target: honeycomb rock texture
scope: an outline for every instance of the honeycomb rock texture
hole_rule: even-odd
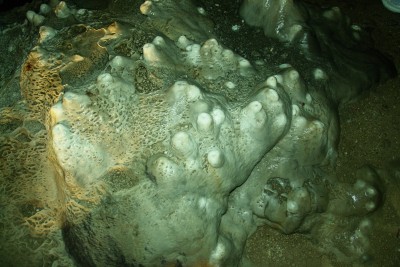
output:
[[[0,182],[5,194],[0,201],[10,203],[2,213],[8,235],[1,237],[12,246],[6,252],[15,250],[6,260],[35,251],[44,258],[30,257],[33,264],[69,266],[241,266],[248,263],[243,252],[248,237],[260,226],[267,225],[285,234],[308,232],[328,251],[331,247],[342,248],[350,260],[359,259],[368,252],[367,229],[371,223],[364,217],[380,207],[383,192],[379,175],[371,169],[361,170],[354,185],[338,183],[334,176],[339,130],[338,106],[355,98],[363,91],[394,74],[391,63],[371,48],[361,52],[348,45],[351,26],[337,10],[324,10],[290,1],[244,1],[240,13],[250,25],[263,27],[267,37],[260,33],[244,44],[235,44],[236,39],[220,41],[215,17],[209,16],[212,6],[198,6],[198,1],[131,1],[123,0],[79,5],[78,1],[52,1],[34,12],[41,20],[28,17],[30,27],[37,29],[38,37],[21,65],[20,88],[23,99],[12,106],[0,109]],[[263,52],[281,49],[283,41],[287,47],[286,56],[268,54],[269,60],[255,60],[252,46],[263,46]],[[349,236],[357,234],[364,242],[356,246],[348,240],[327,242],[325,237],[331,237],[333,231]],[[320,29],[313,20],[308,28],[307,11],[322,19]],[[356,44],[365,42],[358,29],[350,41]],[[330,230],[331,221],[352,226]],[[29,251],[16,250],[24,239],[28,240]],[[249,52],[242,55],[235,45],[247,47]],[[330,44],[331,31],[337,34],[337,43]],[[341,69],[340,65],[355,75],[344,76]],[[41,243],[30,241],[32,237],[41,237]],[[332,22],[341,24],[332,29]]]

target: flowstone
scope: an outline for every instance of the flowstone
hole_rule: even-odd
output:
[[[97,10],[94,3],[88,4],[92,9],[80,9],[78,4],[52,1],[53,6],[44,6],[40,21],[29,19],[34,26],[41,25],[39,41],[28,56],[22,68],[21,89],[33,118],[46,125],[46,152],[53,166],[58,200],[61,204],[62,235],[68,252],[78,266],[237,266],[249,264],[243,253],[247,238],[260,226],[267,225],[287,234],[298,232],[309,233],[328,250],[333,247],[348,260],[359,259],[368,253],[366,229],[370,223],[364,216],[376,210],[381,203],[382,193],[379,176],[369,169],[358,175],[354,185],[338,183],[333,172],[337,151],[339,125],[337,106],[355,98],[362,91],[394,74],[391,63],[379,54],[359,53],[349,62],[343,51],[354,51],[347,44],[350,37],[352,45],[364,42],[364,31],[352,29],[346,17],[335,9],[329,12],[288,1],[244,1],[240,12],[249,24],[263,27],[267,37],[260,35],[239,46],[267,43],[279,48],[281,42],[285,42],[289,56],[276,55],[272,62],[247,58],[235,50],[234,37],[231,43],[221,42],[211,17],[207,16],[210,6],[198,6],[190,1],[113,1]],[[307,11],[319,18],[330,31],[333,22],[341,22],[333,28],[338,34],[336,43],[327,45],[329,34],[324,26],[317,28],[314,20],[309,24]],[[329,226],[333,222],[350,225],[341,231],[347,238],[330,243],[324,241],[332,232]],[[137,9],[132,13],[117,9],[123,4]],[[355,74],[351,78],[342,72],[341,66]],[[339,35],[354,31],[353,37]],[[350,237],[355,235],[360,242],[354,243]],[[100,13],[104,19],[100,23],[97,18]]]

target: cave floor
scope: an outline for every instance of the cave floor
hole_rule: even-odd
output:
[[[378,86],[355,102],[340,108],[341,131],[339,149],[339,153],[336,170],[339,181],[352,182],[353,171],[366,164],[382,169],[395,168],[399,170],[400,150],[400,77],[398,76]],[[371,257],[362,261],[340,263],[335,256],[325,254],[319,251],[318,244],[315,244],[304,235],[299,234],[287,235],[280,234],[268,227],[259,228],[248,241],[246,251],[251,260],[259,266],[372,266],[400,266],[400,206],[399,181],[392,185],[389,181],[383,206],[371,217],[374,226],[370,237]],[[308,2],[329,6],[337,6],[350,17],[353,22],[370,30],[377,49],[393,59],[398,70],[400,69],[400,13],[393,13],[385,9],[380,0],[308,0]],[[398,170],[396,177],[400,178]]]

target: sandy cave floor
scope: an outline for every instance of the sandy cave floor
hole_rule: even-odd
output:
[[[362,96],[359,100],[340,109],[341,132],[337,165],[337,172],[339,180],[351,182],[353,171],[366,164],[379,168],[389,168],[393,165],[399,166],[400,154],[400,77],[399,76],[375,88],[367,95]],[[370,239],[372,251],[371,258],[365,259],[365,262],[339,263],[332,257],[319,253],[317,244],[313,244],[304,235],[296,234],[287,236],[279,234],[267,227],[259,229],[249,240],[247,246],[247,252],[252,260],[260,266],[383,266],[400,266],[400,239],[399,202],[395,203],[399,198],[400,192],[387,190],[393,196],[386,196],[384,206],[378,211],[373,220],[375,226]],[[385,9],[380,0],[307,0],[311,2],[329,6],[337,6],[356,23],[370,29],[377,49],[392,58],[398,70],[400,69],[400,14],[393,13]]]

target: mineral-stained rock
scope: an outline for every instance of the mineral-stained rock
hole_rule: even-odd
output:
[[[392,65],[377,53],[357,52],[353,58],[349,51],[364,41],[362,30],[351,28],[347,18],[335,9],[323,10],[287,1],[245,1],[240,12],[250,24],[263,27],[267,37],[261,34],[241,45],[251,50],[253,42],[265,47],[262,53],[287,45],[287,55],[270,55],[277,64],[245,57],[235,50],[235,39],[224,43],[218,40],[218,30],[211,21],[218,19],[207,15],[208,6],[197,6],[190,1],[146,1],[139,7],[139,1],[112,1],[108,6],[102,2],[100,10],[79,9],[71,2],[56,3],[44,17],[40,38],[23,65],[21,76],[21,89],[31,116],[46,125],[44,153],[52,164],[58,200],[62,208],[57,212],[67,250],[79,266],[217,266],[235,266],[244,262],[243,249],[247,238],[261,225],[268,225],[284,233],[309,232],[329,235],[329,221],[348,220],[361,229],[369,223],[361,218],[379,207],[382,192],[378,176],[360,177],[354,185],[339,184],[333,177],[332,170],[336,160],[339,125],[337,114],[338,105],[353,99],[362,91],[393,74]],[[122,3],[138,7],[134,14],[116,9]],[[351,257],[360,257],[360,250],[367,251],[367,241],[351,251]],[[5,147],[12,139],[2,139]],[[343,68],[350,72],[351,77],[343,74]],[[352,245],[342,242],[331,246]]]

